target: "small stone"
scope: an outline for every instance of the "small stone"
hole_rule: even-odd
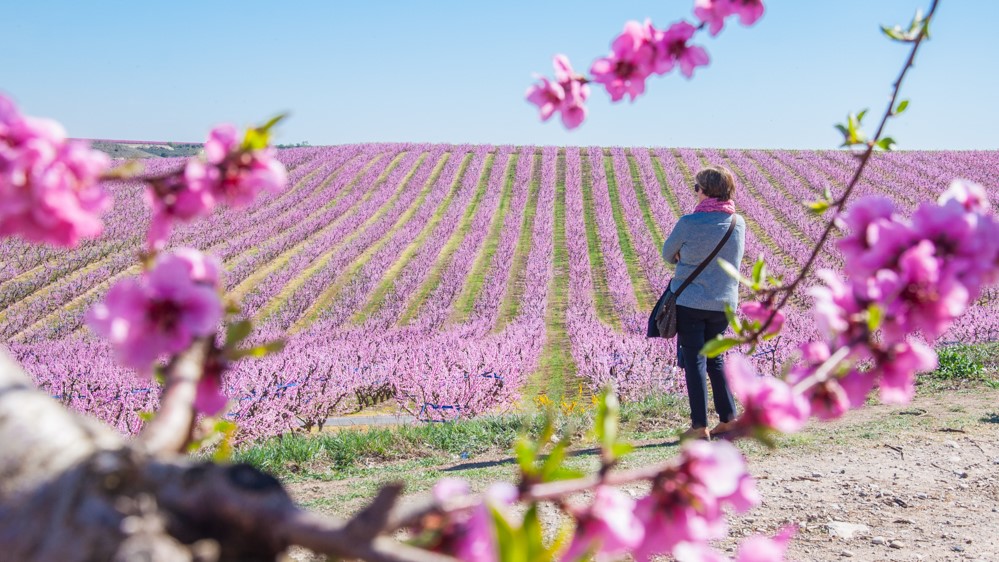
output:
[[[885,538],[880,536],[875,536],[877,537],[872,538],[871,543],[875,545],[883,545],[887,542]]]
[[[902,524],[914,524],[914,521],[911,519],[900,518],[902,519],[897,519],[893,522],[895,523]]]
[[[847,540],[852,539],[857,534],[866,534],[870,532],[870,528],[866,525],[837,521],[832,521],[826,524],[826,528],[831,535]]]
[[[848,550],[844,550],[840,552],[840,556],[843,557],[847,558],[851,558],[854,556],[853,552],[852,552]]]
[[[901,549],[905,548],[906,544],[900,541],[894,540],[890,542],[889,547],[895,549]]]
[[[946,440],[948,441],[944,441],[944,445],[948,447],[956,449],[960,447],[959,446],[955,441],[951,440]]]
[[[822,476],[823,475],[819,472],[812,472],[811,475],[812,478],[821,478]]]
[[[928,498],[927,494],[923,493],[917,493],[916,496],[917,499],[926,499]]]
[[[964,552],[964,548],[962,546],[958,545],[955,545],[951,547],[951,550],[955,552]]]

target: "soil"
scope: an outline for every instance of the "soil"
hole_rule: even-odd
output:
[[[999,560],[999,391],[986,389],[921,396],[908,406],[873,405],[848,414],[844,419],[829,423],[815,423],[774,450],[746,446],[750,469],[756,480],[764,502],[750,512],[730,518],[730,537],[715,546],[733,556],[740,538],[754,533],[773,534],[786,525],[795,524],[798,529],[789,549],[788,560],[869,560],[916,561]],[[332,482],[301,482],[288,485],[296,500],[317,505],[321,510],[344,516],[362,507],[363,497],[349,498],[342,494],[362,483],[349,479]],[[502,464],[504,456],[489,455],[429,469],[439,476],[456,466]],[[311,560],[307,553],[293,553],[294,560]],[[343,497],[345,501],[323,502],[332,497]],[[553,508],[542,511],[557,517]]]

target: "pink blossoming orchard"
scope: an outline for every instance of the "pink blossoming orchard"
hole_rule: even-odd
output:
[[[277,119],[241,134],[230,124],[211,129],[201,156],[150,160],[140,172],[70,139],[56,122],[22,115],[8,96],[0,97],[0,331],[11,355],[41,392],[32,391],[7,359],[0,370],[0,421],[43,411],[46,422],[27,432],[0,426],[13,445],[0,466],[6,475],[46,450],[58,459],[46,485],[27,475],[0,486],[0,523],[46,517],[31,500],[71,489],[94,499],[72,506],[101,538],[90,554],[74,551],[72,538],[47,538],[12,523],[0,540],[23,559],[110,557],[132,549],[189,548],[204,537],[218,542],[217,559],[238,559],[242,552],[232,536],[253,536],[254,556],[271,559],[293,543],[338,556],[383,560],[528,560],[673,556],[676,560],[729,560],[709,544],[727,535],[726,511],[745,512],[761,501],[738,448],[726,441],[684,443],[674,462],[620,471],[614,465],[627,451],[616,431],[618,401],[681,391],[673,344],[644,337],[647,312],[672,272],[658,252],[679,217],[694,210],[693,173],[706,164],[726,165],[739,181],[735,204],[747,223],[746,254],[760,260],[728,268],[743,284],[742,306],[730,314],[731,335],[708,343],[705,354],[728,353],[725,372],[742,407],[734,436],[760,439],[800,430],[810,418],[835,419],[876,393],[888,404],[911,401],[916,375],[936,368],[935,344],[996,340],[999,223],[991,209],[999,184],[987,171],[997,152],[889,153],[883,125],[906,108],[895,99],[937,6],[925,16],[886,34],[912,46],[879,129],[868,141],[855,114],[843,127],[844,144],[862,152],[391,144],[273,149],[268,140]],[[596,475],[561,479],[565,440],[543,458],[540,443],[521,442],[520,485],[497,484],[477,498],[461,480],[441,480],[423,504],[397,505],[400,486],[383,487],[369,508],[348,522],[316,517],[295,507],[275,482],[245,466],[192,465],[181,457],[204,416],[230,421],[236,442],[322,428],[327,419],[385,399],[427,422],[501,413],[523,405],[554,356],[562,357],[561,390],[581,385],[598,398],[594,433],[603,465]],[[554,57],[554,78],[540,77],[525,95],[546,121],[557,113],[568,129],[583,125],[592,91],[601,85],[614,102],[645,94],[647,79],[677,71],[688,78],[710,59],[693,41],[700,31],[715,36],[734,22],[752,26],[765,12],[759,0],[696,0],[693,19],[658,30],[651,22],[630,22],[583,77],[562,54]],[[734,554],[738,561],[782,560],[795,529],[788,527],[774,537],[749,536]],[[543,541],[537,503],[554,502],[575,522],[574,533],[552,545]],[[60,403],[118,430],[95,429],[57,407]],[[195,476],[212,490],[212,502],[194,501],[205,490],[177,485]],[[649,482],[648,494],[636,500],[615,486]],[[124,532],[124,518],[140,518],[152,525],[140,533]],[[60,434],[88,436],[56,455]],[[418,539],[404,544],[384,536],[402,528]],[[586,504],[566,499],[590,491]],[[121,507],[123,496],[147,498]]]

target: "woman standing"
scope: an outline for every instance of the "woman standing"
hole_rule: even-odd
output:
[[[724,311],[726,304],[736,310],[738,302],[738,281],[726,273],[716,261],[721,258],[739,268],[744,252],[745,224],[741,216],[735,214],[734,196],[735,184],[733,174],[724,167],[710,166],[696,173],[694,188],[700,200],[693,212],[680,218],[664,244],[662,254],[665,259],[677,265],[670,286],[674,292],[715,249],[729,229],[731,221],[735,221],[735,229],[716,256],[677,298],[677,331],[681,365],[684,369],[691,412],[691,426],[680,438],[706,438],[726,432],[733,427],[736,414],[735,403],[723,372],[723,356],[707,359],[700,351],[706,342],[723,333],[728,325]],[[712,386],[715,409],[722,422],[708,431],[706,384],[709,377]]]

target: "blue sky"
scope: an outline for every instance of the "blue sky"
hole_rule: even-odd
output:
[[[8,3],[0,43],[0,90],[13,97],[25,113],[59,119],[75,137],[157,140],[201,141],[212,124],[227,121],[246,126],[286,110],[292,117],[279,129],[278,142],[309,141],[312,145],[376,141],[413,141],[576,145],[829,148],[839,144],[833,125],[849,112],[871,107],[871,122],[882,111],[907,50],[880,35],[878,24],[907,23],[917,7],[927,7],[929,0],[836,1],[766,0],[767,14],[754,26],[746,29],[733,20],[718,37],[698,36],[713,61],[687,81],[678,74],[649,79],[646,97],[613,105],[600,87],[591,94],[590,118],[579,130],[568,132],[556,120],[543,124],[522,97],[535,72],[551,74],[551,55],[564,52],[581,71],[604,53],[627,20],[650,18],[659,28],[692,15],[693,0],[443,2],[361,1],[69,2],[34,0]],[[999,2],[942,1],[931,41],[924,45],[902,91],[911,108],[888,128],[903,149],[999,148],[999,112],[992,103],[999,91],[999,45],[991,38],[999,13]]]

